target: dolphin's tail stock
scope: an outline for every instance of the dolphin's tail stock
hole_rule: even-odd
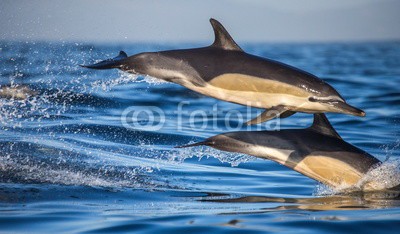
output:
[[[104,60],[100,62],[94,64],[86,65],[79,65],[82,67],[93,69],[105,69],[120,68],[123,64],[123,60],[128,57],[126,53],[124,51],[120,51],[119,55],[111,59]]]

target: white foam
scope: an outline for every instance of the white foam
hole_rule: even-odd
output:
[[[241,163],[243,163],[255,160],[255,157],[250,156],[243,154],[230,152],[226,152],[214,149],[210,147],[202,146],[198,147],[181,148],[173,150],[169,153],[169,161],[183,162],[187,159],[191,158],[196,157],[200,160],[204,157],[208,158],[212,157],[217,159],[223,163],[229,163],[232,167],[237,166]],[[194,143],[193,141],[188,144]]]
[[[114,87],[121,84],[126,84],[131,82],[135,82],[139,80],[139,76],[137,75],[119,71],[119,77],[114,79],[108,80],[102,81],[104,80],[98,80],[94,82],[91,83],[91,86],[92,90],[90,90],[90,92],[97,91],[99,87],[100,88],[104,91],[109,91]]]
[[[380,191],[389,189],[400,185],[400,161],[399,157],[394,159],[389,159],[373,167],[360,179],[356,185],[352,186],[344,185],[333,188],[322,184],[318,184],[314,192],[314,194],[318,196],[327,195],[332,195],[342,193],[347,193],[361,191]]]
[[[145,76],[144,79],[144,81],[150,84],[154,84],[159,85],[159,84],[168,83],[168,82],[161,79],[149,76]]]
[[[125,84],[133,82],[139,83],[140,82],[145,82],[149,84],[154,84],[159,85],[157,84],[168,83],[165,81],[154,77],[148,76],[142,76],[125,72],[121,71],[118,71],[119,75],[119,77],[114,79],[104,81],[100,80],[91,83],[92,90],[95,91],[99,88],[100,88],[104,91],[108,91],[112,90],[112,88],[118,85]]]
[[[82,168],[83,162],[80,163],[80,169],[76,168],[70,168],[64,167],[56,163],[48,163],[31,159],[27,157],[21,160],[16,160],[9,156],[0,157],[0,172],[2,173],[2,177],[8,174],[14,174],[12,182],[25,183],[23,182],[34,183],[43,183],[65,185],[92,186],[99,187],[143,187],[150,188],[155,185],[155,183],[142,180],[138,180],[144,173],[148,172],[146,168],[139,167],[135,168],[128,168],[122,171],[118,171],[118,168],[109,165],[95,169],[91,168]],[[119,176],[110,176],[107,174],[112,174],[117,171]]]
[[[357,184],[356,187],[361,188],[368,184],[370,186],[375,190],[382,190],[392,188],[400,184],[400,159],[389,159],[388,160],[381,163],[381,164],[371,168]]]
[[[125,72],[119,71],[119,75],[116,79],[100,80],[93,82],[88,85],[84,82],[87,77],[86,75],[71,80],[67,83],[50,92],[46,91],[42,93],[33,92],[27,93],[25,99],[9,98],[0,98],[0,124],[4,126],[13,128],[22,127],[24,122],[29,122],[36,121],[40,122],[43,118],[47,118],[51,115],[61,115],[70,108],[73,106],[67,100],[76,97],[94,93],[100,90],[107,92],[111,91],[115,86],[132,82],[145,82],[151,84],[159,84],[167,82],[162,80],[148,76],[143,77]],[[8,87],[9,87],[18,91],[22,87],[26,87],[14,83],[14,77]],[[43,80],[39,83],[52,85],[53,80]],[[53,75],[47,66],[45,69],[46,74]],[[54,102],[54,100],[61,100],[59,99],[66,100],[61,102]]]

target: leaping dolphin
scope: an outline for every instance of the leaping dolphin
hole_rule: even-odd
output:
[[[225,133],[211,137],[202,142],[183,146],[178,146],[177,148],[205,145],[224,151],[243,153],[257,157],[271,160],[290,168],[304,175],[334,188],[348,189],[357,186],[365,191],[376,189],[376,183],[372,181],[360,184],[360,179],[371,169],[376,165],[380,163],[380,161],[366,152],[344,141],[333,128],[324,114],[314,114],[314,121],[311,127],[304,129],[290,129],[278,131],[244,131]]]
[[[288,117],[296,112],[315,113],[331,112],[348,114],[358,116],[365,116],[364,112],[346,103],[342,96],[331,86],[317,77],[309,73],[288,65],[273,60],[252,55],[244,52],[232,38],[225,28],[216,19],[209,19],[214,30],[215,38],[213,45],[201,48],[140,53],[129,57],[122,50],[117,57],[90,65],[81,65],[84,67],[94,69],[108,69],[117,68],[130,73],[147,75],[179,84],[187,88],[205,95],[226,101],[249,106],[267,109],[261,114],[246,124],[256,124],[269,120],[278,116],[282,118]]]

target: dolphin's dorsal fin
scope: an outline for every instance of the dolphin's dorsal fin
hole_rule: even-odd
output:
[[[312,125],[310,128],[316,131],[325,135],[326,135],[340,139],[342,139],[340,136],[332,126],[328,120],[325,114],[321,113],[317,113],[319,114],[314,114],[314,120]]]
[[[214,43],[210,46],[221,48],[226,50],[243,51],[232,38],[230,35],[220,22],[212,18],[211,17],[210,22],[214,30],[215,38]]]

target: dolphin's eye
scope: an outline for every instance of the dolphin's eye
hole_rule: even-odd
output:
[[[317,102],[318,101],[316,97],[309,97],[308,101],[309,100],[311,102]]]

